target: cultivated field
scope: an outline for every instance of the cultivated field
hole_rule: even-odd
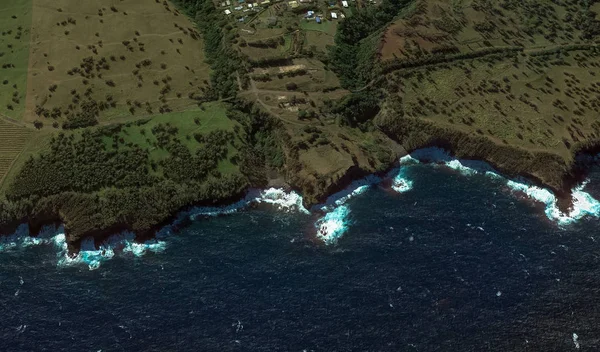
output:
[[[4,121],[0,119],[0,184],[2,184],[4,179],[16,158],[20,155],[24,148],[32,133],[32,131],[26,128]]]
[[[0,114],[19,121],[22,118],[25,107],[25,99],[27,80],[27,70],[29,51],[29,45],[31,18],[31,0],[3,0],[0,9]]]
[[[182,111],[196,105],[196,99],[202,96],[209,76],[209,67],[204,61],[202,40],[194,25],[169,2],[154,0],[89,1],[53,0],[34,0],[27,102],[25,121],[41,120],[47,125],[57,126],[67,121],[76,126],[90,124],[90,120],[98,119],[103,121],[130,116],[145,116],[174,111]]]

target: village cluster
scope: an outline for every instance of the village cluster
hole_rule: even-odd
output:
[[[289,9],[295,9],[303,5],[311,4],[314,0],[292,0],[288,1],[282,0],[265,0],[261,1],[245,0],[227,0],[219,4],[223,8],[226,15],[230,15],[238,13],[241,14],[249,12],[260,12],[272,3],[285,3]],[[346,16],[343,12],[335,10],[340,4],[342,8],[348,9],[350,6],[348,1],[356,1],[354,0],[330,0],[328,3],[331,10],[328,17],[324,14],[309,9],[304,15],[305,20],[313,20],[317,23],[320,23],[327,18],[333,20],[342,19]],[[245,17],[241,17],[239,21],[243,21]]]

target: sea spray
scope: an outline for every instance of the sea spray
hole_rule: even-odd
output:
[[[51,226],[43,227],[39,234],[35,237],[30,235],[28,224],[21,224],[12,235],[0,236],[0,251],[17,250],[40,245],[54,243],[54,236],[58,233],[65,232],[62,226],[58,228]]]
[[[344,204],[351,199],[367,191],[372,186],[378,184],[382,181],[382,178],[374,175],[370,175],[362,179],[354,181],[344,189],[329,196],[324,203],[319,204],[312,207],[312,210],[331,211]]]
[[[402,167],[395,171],[395,175],[393,178],[391,188],[395,191],[399,193],[404,193],[410,191],[413,187],[413,181],[408,178],[406,174],[406,167]]]
[[[0,236],[0,251],[22,249],[35,245],[52,244],[56,247],[57,266],[64,267],[79,265],[87,265],[90,270],[98,269],[102,263],[111,259],[119,254],[130,254],[137,257],[150,253],[159,253],[165,251],[167,247],[166,237],[173,233],[173,227],[179,225],[188,219],[192,220],[204,216],[215,216],[231,214],[255,204],[265,204],[271,206],[279,211],[290,212],[310,213],[303,205],[302,197],[294,191],[288,192],[282,189],[274,188],[263,190],[251,189],[244,199],[230,205],[218,207],[195,207],[188,211],[179,213],[173,223],[157,231],[155,238],[141,243],[135,241],[135,234],[128,232],[112,235],[97,246],[92,238],[83,238],[78,254],[74,256],[69,253],[64,227],[45,227],[38,236],[31,237],[27,224],[23,224],[18,227],[14,234],[6,236]]]
[[[382,178],[374,175],[370,175],[362,179],[352,182],[349,186],[338,192],[328,197],[324,203],[316,205],[311,209],[326,213],[315,222],[314,226],[316,230],[316,237],[322,241],[327,245],[335,244],[347,231],[351,223],[349,220],[350,209],[345,205],[349,200],[366,192],[369,188],[382,182]]]
[[[142,243],[134,242],[135,235],[129,232],[125,232],[120,234],[110,236],[97,247],[92,238],[87,238],[82,241],[80,249],[77,255],[73,256],[68,253],[68,248],[65,235],[61,233],[55,237],[54,242],[58,250],[57,256],[58,260],[57,265],[61,267],[71,266],[79,264],[87,265],[90,270],[98,269],[102,263],[111,259],[118,253],[130,253],[137,257],[142,256],[148,252],[158,253],[166,250],[166,242],[158,239],[153,239]]]
[[[510,190],[516,194],[522,194],[528,198],[545,205],[545,215],[551,220],[556,222],[560,225],[566,225],[574,222],[586,216],[600,217],[600,202],[584,191],[587,181],[572,190],[573,208],[567,213],[562,212],[559,208],[556,196],[548,189],[536,186],[523,179],[509,179],[500,175],[492,166],[482,161],[470,160],[462,160],[454,158],[445,151],[438,148],[426,148],[417,150],[400,160],[400,164],[405,166],[417,164],[420,161],[429,162],[435,165],[440,165],[457,171],[462,174],[467,176],[479,174],[503,182]],[[400,192],[404,189],[400,187]],[[392,186],[393,189],[398,190]]]
[[[327,213],[321,218],[315,222],[315,226],[317,233],[317,238],[318,238],[328,245],[335,244],[342,235],[347,231],[350,224],[349,217],[350,211],[348,207],[344,205],[340,205],[331,211]]]
[[[264,190],[250,189],[244,199],[229,205],[217,207],[194,207],[189,211],[181,214],[182,218],[188,217],[192,220],[204,216],[215,216],[231,214],[237,212],[254,204],[263,204],[272,205],[275,209],[286,212],[294,212],[296,211],[307,214],[311,213],[303,206],[303,199],[299,194],[293,191],[286,191],[280,188],[271,188]]]

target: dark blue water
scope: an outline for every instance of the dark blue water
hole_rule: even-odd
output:
[[[377,187],[349,201],[352,225],[336,245],[326,246],[313,237],[316,216],[258,208],[229,216],[199,220],[169,239],[165,252],[138,257],[122,253],[91,272],[87,266],[57,267],[56,248],[51,244],[0,252],[0,351],[470,351],[600,351],[600,226],[597,219],[588,218],[562,229],[546,218],[542,209],[507,192],[500,183],[481,176],[467,177],[442,169],[418,165],[407,171],[414,180],[414,189],[401,195]],[[600,179],[596,174],[588,190],[598,196],[594,185],[600,186]],[[579,349],[572,339],[575,332]]]

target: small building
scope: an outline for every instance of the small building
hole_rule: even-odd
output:
[[[275,26],[277,23],[277,17],[270,17],[267,19],[268,25],[273,26]]]
[[[262,5],[266,5],[270,3],[270,0],[265,0],[260,3]]]
[[[317,24],[318,22],[320,25],[321,21],[321,18],[318,16],[317,15],[315,19]]]
[[[291,8],[297,8],[299,5],[297,1],[295,0],[291,0],[293,1],[289,1],[288,3]]]
[[[342,6],[346,8],[350,7],[349,6],[347,1],[345,0],[342,1]]]
[[[305,16],[307,18],[312,18],[314,15],[314,11],[307,11],[307,12]]]
[[[232,5],[231,4],[230,0],[226,0],[226,5],[228,6]]]
[[[344,19],[346,17],[345,14],[341,13],[340,14],[340,18]]]
[[[242,6],[238,6],[233,9],[238,11],[241,10],[242,10],[243,7]]]
[[[226,15],[230,15],[232,13],[229,9],[225,9],[227,10],[224,10],[224,12]]]
[[[223,1],[220,5],[221,7],[225,7],[226,5],[225,1],[224,3]]]
[[[252,8],[253,6],[252,2],[251,4],[250,2],[247,6],[249,7],[247,8]]]
[[[338,18],[337,13],[333,12],[331,12],[331,17],[332,19],[336,19]]]

